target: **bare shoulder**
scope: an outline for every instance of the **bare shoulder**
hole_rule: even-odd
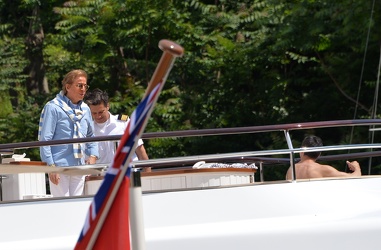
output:
[[[320,167],[323,171],[329,171],[327,172],[335,171],[339,171],[337,169],[329,165],[321,164]]]
[[[348,174],[340,171],[333,167],[329,165],[322,165],[323,177],[344,177],[350,175]]]

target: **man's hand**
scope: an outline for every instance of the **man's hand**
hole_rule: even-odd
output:
[[[347,162],[348,167],[352,172],[353,170],[353,174],[360,176],[361,176],[361,169],[359,163],[357,161],[353,161],[351,162],[347,161],[346,164]]]
[[[56,185],[58,185],[60,180],[60,177],[58,173],[49,173],[49,178],[52,183]]]
[[[93,155],[92,155],[86,160],[86,164],[87,164],[91,165],[96,163],[97,157]]]

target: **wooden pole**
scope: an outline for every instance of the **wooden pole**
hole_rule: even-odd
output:
[[[173,65],[175,58],[183,55],[184,49],[179,45],[169,40],[161,40],[159,43],[159,47],[163,52],[162,56],[157,66],[145,93],[144,99],[158,84],[162,83],[158,93],[160,93],[161,90]],[[87,249],[92,249],[102,228],[103,224],[112,205],[126,173],[128,169],[130,160],[132,154],[130,154],[127,159],[124,166],[121,168],[120,173],[115,183],[115,186],[111,192],[110,196],[105,205],[103,213],[100,215],[99,220],[90,239],[88,244]],[[143,122],[141,129],[139,130],[138,137],[139,139],[145,127],[152,112],[154,105],[157,101],[159,94],[153,99],[153,103],[147,114],[146,118]],[[133,150],[136,146],[138,140],[135,140],[134,146],[132,148]]]

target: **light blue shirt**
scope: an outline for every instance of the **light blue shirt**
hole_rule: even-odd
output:
[[[54,103],[48,102],[44,108],[44,115],[40,133],[39,141],[45,141],[67,139],[72,139],[74,132],[74,124],[73,122],[62,108]],[[41,160],[49,165],[54,164],[57,166],[69,166],[84,165],[84,158],[74,158],[73,145],[68,143],[67,145],[47,146],[40,147],[40,152]],[[63,99],[71,108],[83,110],[83,116],[80,122],[79,134],[81,138],[86,137],[94,137],[94,132],[93,123],[90,109],[87,104],[80,102],[78,104],[74,104],[65,96],[61,97],[58,93],[57,98]],[[83,143],[82,146],[86,155],[94,155],[99,157],[98,148],[98,142],[91,142],[89,143]]]

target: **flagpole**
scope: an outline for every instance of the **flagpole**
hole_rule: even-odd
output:
[[[143,210],[142,199],[141,176],[141,172],[140,174],[141,169],[133,168],[131,175],[130,199],[130,220],[131,242],[132,250],[145,250],[145,233],[144,229]]]
[[[161,91],[169,73],[173,65],[175,58],[183,55],[184,50],[181,46],[177,44],[172,41],[163,39],[159,43],[159,47],[163,52],[163,53],[149,84],[146,91],[145,95],[143,99],[150,94],[155,87],[161,83],[160,88],[158,93]],[[87,246],[86,249],[92,249],[102,228],[104,222],[111,207],[113,203],[117,193],[124,179],[124,177],[127,172],[132,154],[130,154],[125,162],[124,166],[120,170],[120,174],[119,174],[114,187],[111,191],[110,196],[106,203],[104,207],[104,212],[100,216],[98,222],[95,227]],[[157,101],[159,94],[153,98],[153,103],[150,109],[147,114],[147,119],[144,120],[140,130],[137,137],[140,138],[142,134],[150,116],[153,110],[154,105]],[[136,147],[138,140],[136,140],[132,148]]]

